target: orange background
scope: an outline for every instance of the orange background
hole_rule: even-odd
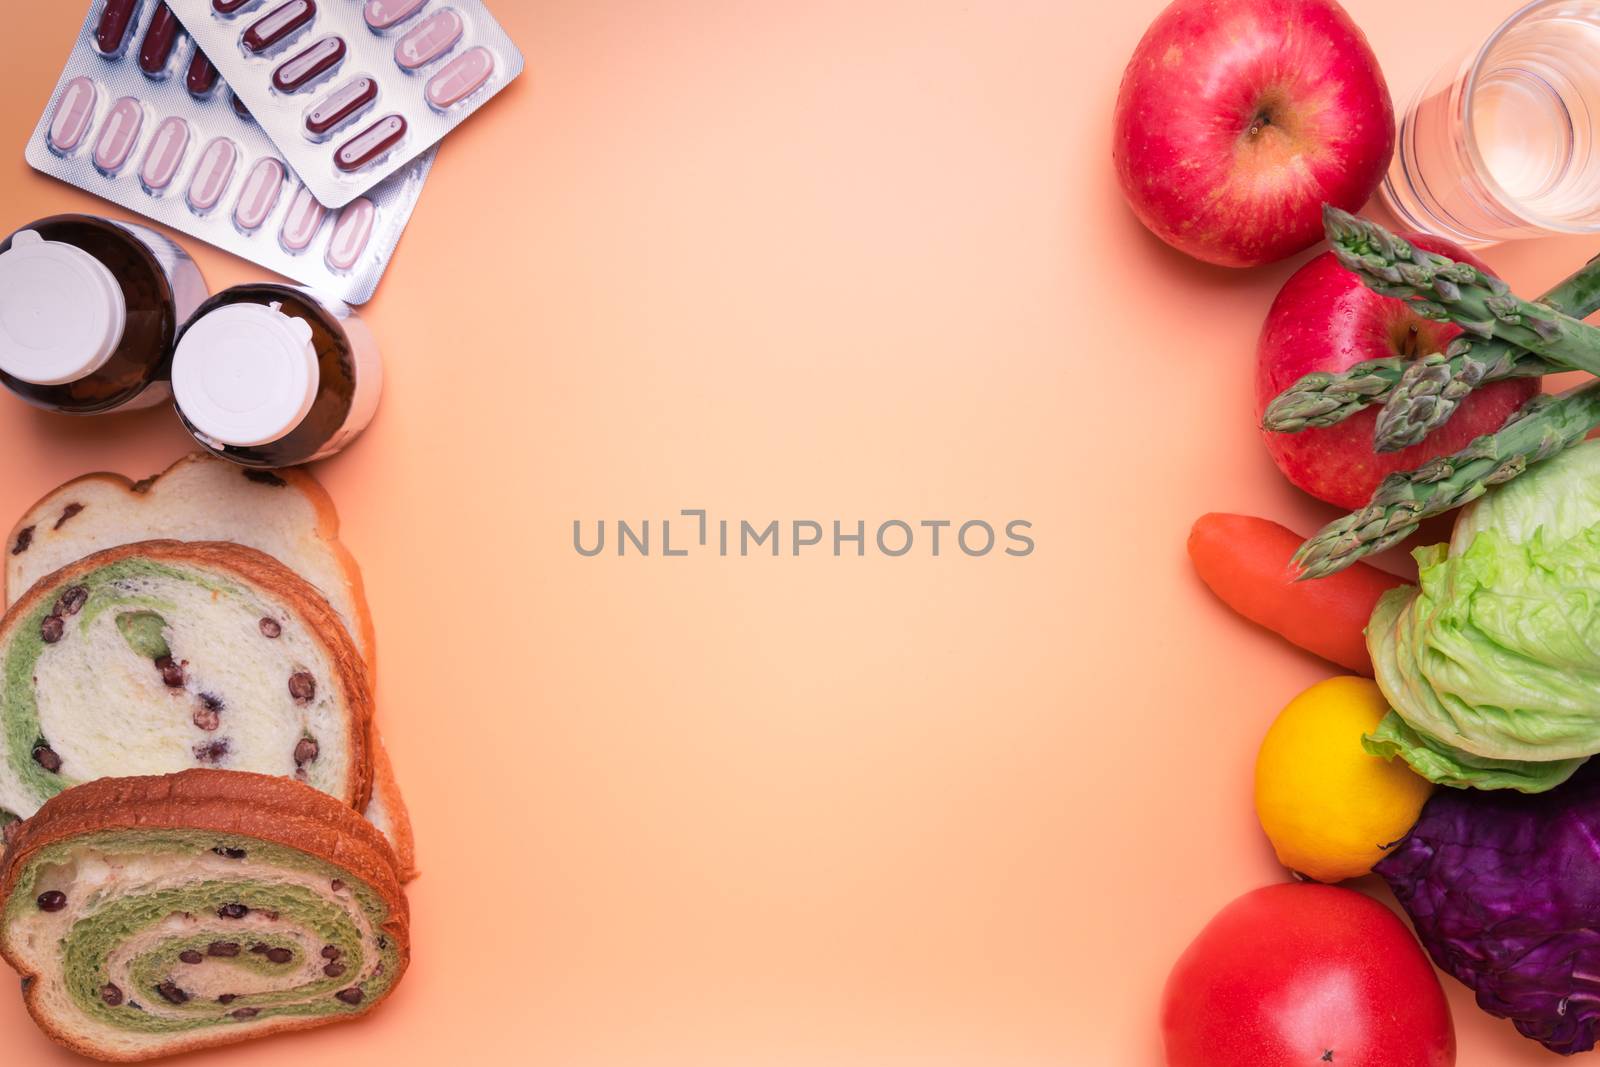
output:
[[[1214,508],[1267,514],[1307,529],[1331,516],[1280,481],[1250,418],[1253,341],[1270,298],[1297,263],[1234,273],[1191,263],[1148,237],[1122,206],[1108,159],[1109,115],[1122,65],[1159,4],[1043,0],[499,1],[496,12],[528,55],[528,74],[448,140],[395,261],[366,315],[386,354],[388,389],[376,424],[350,451],[319,467],[366,573],[381,646],[381,718],[414,814],[424,875],[414,886],[415,968],[391,1002],[367,1021],[192,1058],[234,1064],[513,1062],[582,1065],[1140,1065],[1158,1060],[1155,1006],[1169,963],[1218,906],[1282,875],[1253,821],[1249,768],[1274,711],[1330,668],[1235,619],[1196,584],[1182,550],[1191,519]],[[1039,549],[1028,557],[581,559],[570,546],[572,520],[659,518],[693,506],[736,519],[1030,518]],[[71,422],[0,396],[0,515],[13,515],[59,481],[94,468],[150,474],[187,449],[168,412]],[[83,12],[71,3],[6,5],[14,36],[0,74],[0,230],[61,210],[116,211],[25,166],[21,152]],[[1349,0],[1403,103],[1416,81],[1511,10],[1506,0]],[[1549,1062],[1449,982],[1467,1066]],[[1543,290],[1593,249],[1568,240],[1497,248],[1486,257],[1524,293]],[[6,1063],[64,1063],[9,994],[0,998]],[[260,276],[259,269],[182,238],[216,288]]]

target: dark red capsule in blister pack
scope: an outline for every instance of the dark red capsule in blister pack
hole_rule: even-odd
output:
[[[138,59],[140,68],[147,76],[160,76],[165,70],[177,40],[180,25],[176,16],[166,3],[160,3],[152,16],[142,42]]]
[[[219,73],[217,68],[196,48],[188,68],[185,79],[186,86],[190,94],[196,97],[205,97],[217,86]]]
[[[320,137],[335,129],[371,105],[377,96],[377,82],[369,76],[362,76],[346,82],[317,103],[306,115],[306,129],[314,136]]]
[[[266,51],[289,37],[311,21],[316,15],[316,0],[289,0],[259,18],[244,31],[240,39],[245,49],[258,54]]]
[[[272,85],[281,92],[290,93],[299,89],[336,67],[346,57],[347,47],[343,38],[336,35],[330,35],[321,38],[277,66],[272,75]]]
[[[139,4],[139,0],[106,0],[95,33],[96,49],[105,56],[120,56],[124,50],[128,33]]]
[[[253,0],[213,0],[213,10],[220,14],[231,15],[249,4]]]
[[[388,114],[348,140],[334,152],[334,164],[342,171],[349,172],[358,170],[383,155],[400,142],[407,130],[407,121],[400,114]]]

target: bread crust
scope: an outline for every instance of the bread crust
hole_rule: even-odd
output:
[[[374,703],[366,665],[337,614],[319,592],[282,563],[262,552],[233,543],[156,540],[119,546],[95,553],[40,579],[7,610],[0,622],[0,644],[42,603],[82,575],[128,558],[197,565],[232,575],[283,600],[304,620],[326,649],[351,712],[348,739],[355,769],[344,802],[358,812],[364,810],[370,799],[373,783],[371,728]]]
[[[128,830],[182,830],[245,836],[303,852],[349,873],[373,888],[389,908],[389,918],[379,927],[392,939],[397,951],[397,973],[383,995],[363,1003],[356,1011],[318,1017],[276,1017],[248,1029],[224,1027],[176,1040],[158,1052],[125,1054],[101,1048],[61,1028],[41,1014],[35,1002],[42,987],[22,963],[4,929],[0,927],[0,957],[23,977],[24,1002],[36,1024],[53,1040],[82,1055],[110,1061],[131,1062],[241,1042],[279,1033],[311,1028],[365,1014],[384,1001],[401,980],[410,960],[408,903],[403,892],[398,858],[384,836],[353,810],[317,790],[293,780],[247,772],[196,768],[169,775],[98,779],[53,796],[22,828],[0,862],[0,903],[9,898],[32,855],[44,848],[88,833]]]
[[[314,476],[300,468],[284,468],[269,473],[287,483],[286,489],[300,492],[311,504],[316,516],[315,533],[333,555],[350,590],[356,632],[351,634],[365,661],[374,691],[377,677],[377,651],[376,632],[359,563],[339,539],[340,520],[332,497]],[[10,529],[3,550],[9,552],[22,530],[53,521],[78,487],[95,484],[110,486],[137,497],[146,495],[163,477],[196,464],[228,464],[207,453],[194,451],[179,458],[160,473],[137,481],[116,472],[92,472],[70,480],[41,496]],[[400,859],[402,874],[408,881],[416,876],[415,840],[407,808],[387,752],[375,727],[371,735],[374,773],[373,790],[381,797],[390,821],[395,850]],[[9,568],[0,568],[0,587],[8,603],[15,590],[9,589]],[[244,477],[244,467],[237,470]]]
[[[390,843],[397,856],[402,880],[408,883],[417,877],[414,836],[408,809],[395,774],[391,759],[378,728],[375,724],[370,731],[373,773],[372,794],[374,798],[380,797],[387,812],[393,837]]]

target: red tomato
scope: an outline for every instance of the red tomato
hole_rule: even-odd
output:
[[[1353,890],[1324,885],[1283,883],[1249,892],[1224,908],[1203,930],[1175,964],[1164,993],[1162,1019],[1168,1067],[1449,1067],[1455,1063],[1455,1036],[1447,1002],[1431,964],[1405,925],[1387,907]]]

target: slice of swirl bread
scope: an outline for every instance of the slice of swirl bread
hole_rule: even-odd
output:
[[[6,550],[6,601],[8,605],[44,576],[97,551],[143,540],[232,541],[263,551],[288,566],[319,591],[340,616],[370,666],[375,666],[375,640],[359,568],[338,539],[339,520],[330,496],[316,480],[302,470],[252,471],[203,454],[190,454],[156,477],[138,483],[114,474],[96,473],[77,478],[54,490],[29,509],[10,532]]]
[[[41,579],[0,618],[0,807],[27,819],[50,797],[75,784],[104,777],[175,772],[199,765],[295,777],[361,811],[370,799],[372,776],[369,736],[372,702],[364,661],[325,599],[285,566],[264,553],[230,543],[148,541],[98,552]]]
[[[113,473],[94,473],[67,482],[38,501],[13,527],[5,544],[5,605],[9,605],[42,577],[93,552],[138,541],[161,539],[235,542],[263,551],[288,566],[320,591],[338,613],[376,678],[374,630],[358,565],[339,540],[339,518],[330,496],[310,474],[296,468],[272,472],[247,470],[203,453],[193,453],[179,460],[162,474],[137,482]],[[375,784],[366,815],[391,840],[409,877],[415,866],[414,843],[406,807],[378,731],[372,735]]]
[[[80,1054],[111,1061],[141,1060],[345,1020],[370,1012],[398,984],[409,962],[408,911],[394,854],[380,833],[351,809],[291,779],[198,769],[167,776],[103,779],[68,790],[51,800],[20,831],[0,867],[0,955],[21,974],[26,1008],[46,1035]]]

